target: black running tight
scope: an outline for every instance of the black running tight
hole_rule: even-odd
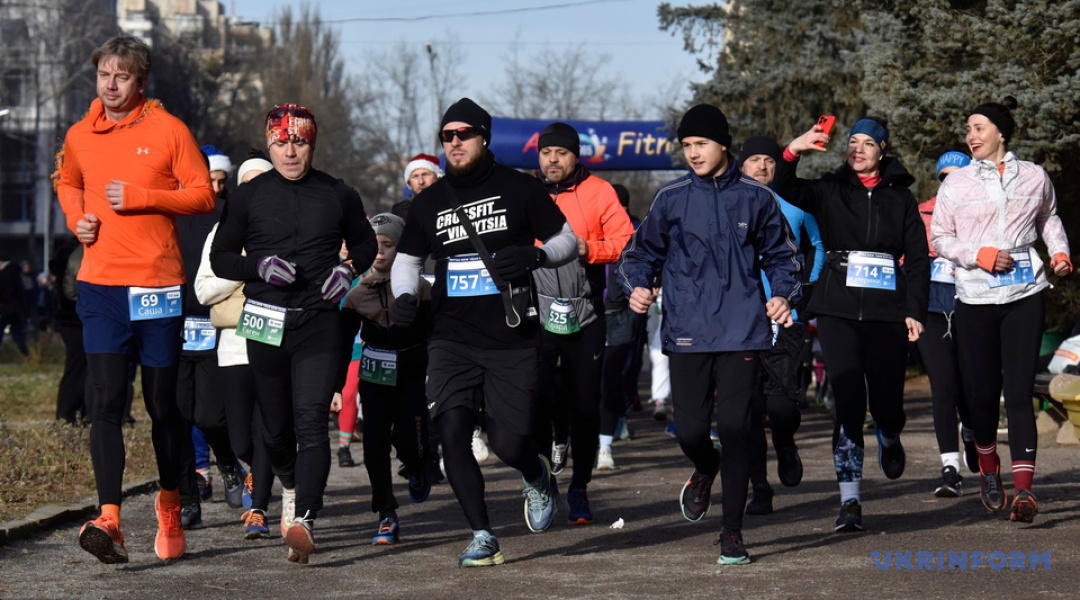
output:
[[[472,530],[491,529],[484,497],[485,485],[482,473],[471,450],[472,432],[477,423],[475,411],[463,406],[457,406],[446,410],[435,417],[434,422],[441,435],[447,478]],[[489,417],[487,421],[489,446],[502,462],[522,473],[524,478],[531,481],[538,479],[542,472],[535,445],[530,437],[514,433],[502,427],[498,421]]]
[[[129,356],[121,354],[87,354],[88,374],[87,402],[91,425],[90,437],[91,453],[100,504],[120,504],[125,460],[125,447],[121,429],[127,401]],[[158,466],[161,487],[170,491],[178,488],[184,457],[193,457],[194,453],[190,428],[185,427],[176,405],[176,390],[178,366],[174,364],[166,367],[142,367],[142,385],[146,409],[152,421],[152,439]]]

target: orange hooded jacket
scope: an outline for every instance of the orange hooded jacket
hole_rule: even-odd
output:
[[[68,130],[55,177],[55,186],[68,228],[75,233],[77,222],[92,214],[100,219],[97,241],[87,246],[77,280],[101,285],[159,287],[179,284],[185,281],[176,225],[175,216],[207,213],[214,209],[216,198],[210,183],[208,168],[193,137],[184,123],[168,113],[157,101],[144,99],[143,104],[121,122],[107,120],[101,100],[95,98],[87,115]],[[105,187],[114,180],[125,182],[123,210],[113,211],[106,198]]]

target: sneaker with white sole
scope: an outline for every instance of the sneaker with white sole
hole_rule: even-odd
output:
[[[615,470],[616,468],[613,458],[612,452],[610,448],[601,448],[598,453],[596,470],[600,471],[609,470]]]
[[[551,462],[551,469],[553,474],[558,475],[562,473],[566,466],[569,458],[568,449],[568,444],[559,444],[553,441],[552,445]]]
[[[479,465],[483,463],[489,458],[489,450],[481,435],[481,429],[477,426],[473,432],[471,446],[474,457]]]
[[[476,533],[466,550],[459,558],[459,566],[465,568],[470,567],[502,565],[505,561],[496,537],[485,529]]]
[[[313,531],[314,520],[309,518],[307,512],[304,517],[295,519],[287,531],[285,537],[285,543],[289,549],[288,561],[303,564],[308,564],[310,555],[314,552],[315,546],[313,536]]]
[[[543,470],[539,485],[526,481],[524,489],[522,493],[525,498],[524,503],[524,514],[526,523],[531,532],[538,533],[545,531],[553,521],[557,511],[557,504],[558,490],[555,476],[551,472],[551,468],[547,457],[539,456]]]

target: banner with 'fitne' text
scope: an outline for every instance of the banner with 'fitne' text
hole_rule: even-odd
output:
[[[670,157],[673,142],[673,138],[664,121],[585,121],[571,120],[566,122],[578,131],[580,142],[579,162],[591,171],[610,170],[669,170],[675,168]],[[492,135],[491,148],[498,162],[514,168],[534,170],[538,168],[538,140],[540,132],[553,121],[548,120],[493,117],[492,122]]]

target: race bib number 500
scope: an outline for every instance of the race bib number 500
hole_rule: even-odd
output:
[[[284,335],[284,323],[286,312],[285,308],[248,299],[245,303],[236,330],[237,335],[250,340],[275,346],[280,346]]]

